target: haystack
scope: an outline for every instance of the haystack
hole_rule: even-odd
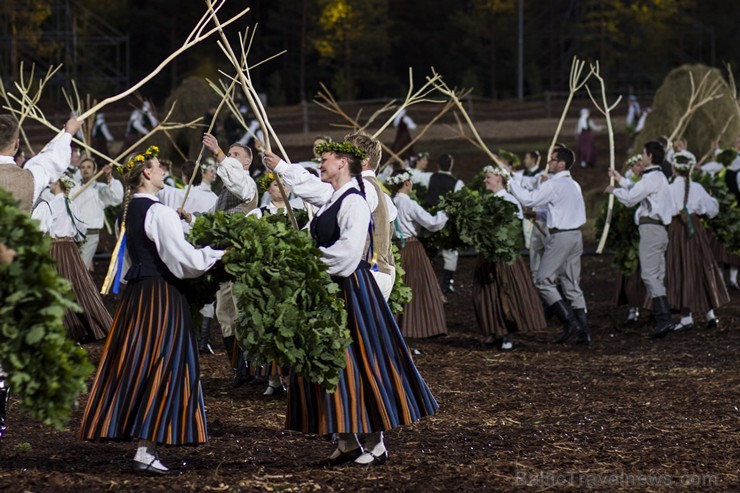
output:
[[[720,70],[702,65],[684,65],[670,72],[657,92],[652,105],[652,112],[647,118],[644,129],[637,137],[633,148],[641,150],[645,143],[662,135],[669,136],[676,128],[681,117],[686,111],[691,93],[689,73],[693,74],[694,83],[697,88],[703,78],[709,70],[708,85],[719,78],[722,82],[722,97],[706,104],[698,109],[691,118],[685,131],[679,136],[687,140],[689,150],[699,157],[709,150],[712,141],[717,138],[731,116],[735,117],[721,138],[720,147],[730,147],[740,132],[740,117],[733,92]]]

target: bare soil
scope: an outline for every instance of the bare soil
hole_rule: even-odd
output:
[[[77,440],[81,409],[76,409],[67,429],[58,432],[26,417],[11,398],[9,426],[0,451],[0,491],[58,492],[65,491],[523,491],[596,489],[602,491],[673,491],[686,488],[725,491],[740,490],[740,449],[738,348],[740,344],[740,292],[732,291],[732,303],[716,311],[722,323],[718,329],[706,330],[702,316],[697,314],[695,330],[656,340],[647,339],[650,326],[645,313],[637,325],[626,324],[626,309],[613,306],[614,273],[608,256],[583,256],[582,285],[588,301],[594,342],[588,347],[555,345],[552,341],[560,330],[552,320],[548,329],[516,337],[517,348],[510,353],[482,347],[471,304],[471,285],[475,258],[462,256],[457,276],[458,294],[450,296],[446,307],[449,336],[410,343],[422,352],[415,360],[441,406],[437,415],[385,435],[390,457],[385,465],[369,469],[352,467],[322,468],[315,465],[334,448],[326,439],[284,431],[285,397],[263,398],[264,385],[230,388],[228,364],[215,326],[211,335],[218,354],[201,357],[202,380],[207,408],[210,440],[206,446],[161,448],[160,455],[166,464],[183,468],[180,475],[162,478],[142,477],[131,472],[134,444],[91,444]],[[604,168],[576,170],[593,214],[606,181]],[[469,179],[486,159],[457,147],[460,174]],[[508,147],[518,151],[528,146],[544,148],[543,142],[512,141]],[[94,364],[99,360],[103,343],[86,345]],[[434,149],[446,148],[444,142],[430,142]],[[108,298],[105,303],[113,310],[117,300]],[[587,251],[595,241],[587,234]],[[602,135],[598,142],[604,150],[607,142]],[[106,268],[100,261],[96,267],[99,274]]]

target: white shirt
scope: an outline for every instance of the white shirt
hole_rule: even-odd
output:
[[[24,168],[32,173],[34,181],[34,187],[32,203],[35,203],[43,189],[61,177],[71,160],[71,134],[65,132],[50,142],[35,156],[30,159],[25,163]],[[0,164],[15,164],[13,156],[0,156]]]
[[[711,175],[713,177],[724,169],[723,165],[715,161],[711,161],[706,163],[699,168],[702,173]]]
[[[200,184],[191,188],[184,210],[194,216],[212,211],[215,207],[218,196],[212,192],[209,185]],[[165,187],[157,193],[158,199],[165,205],[176,211],[182,204],[186,190],[169,187]],[[183,232],[187,235],[192,226],[182,219]]]
[[[565,230],[580,228],[586,221],[585,204],[580,186],[571,178],[570,171],[565,170],[551,176],[547,181],[540,183],[536,190],[528,190],[513,179],[510,183],[510,190],[512,194],[524,207],[533,208],[545,206],[547,210],[547,227]]]
[[[79,208],[72,202],[70,208],[75,217],[75,223],[72,222],[66,207],[64,193],[59,193],[49,202],[43,201],[33,210],[32,217],[40,222],[39,227],[41,231],[47,234],[52,238],[76,237],[78,230],[83,234],[86,232],[86,228],[79,220]]]
[[[180,218],[174,210],[160,203],[156,196],[138,192],[134,197],[144,197],[157,201],[148,209],[145,219],[144,229],[147,236],[155,244],[158,255],[172,273],[179,279],[185,279],[197,277],[208,271],[226,252],[206,247],[198,249],[186,241],[180,222]]]
[[[512,175],[513,179],[517,181],[523,187],[528,190],[532,190],[536,189],[539,185],[541,181],[541,177],[544,171],[543,169],[538,169],[536,167],[532,169],[537,170],[537,172],[533,175],[529,176],[525,176],[525,170],[515,171]]]
[[[414,168],[406,168],[411,173],[412,177],[412,183],[415,185],[419,185],[423,186],[428,189],[429,185],[429,182],[433,173],[431,172],[421,171]]]
[[[494,193],[494,195],[514,204],[517,206],[517,216],[519,219],[523,219],[523,214],[522,207],[520,203],[514,196],[509,193],[504,189]]]
[[[719,212],[719,202],[714,198],[698,183],[692,182],[689,185],[689,197],[686,205],[688,212],[700,215],[704,215],[710,218],[715,217]],[[685,178],[680,176],[676,176],[674,182],[669,185],[670,194],[673,201],[673,209],[672,211],[674,216],[680,214],[684,206],[685,182]]]
[[[639,218],[644,217],[660,221],[665,225],[670,224],[673,214],[673,201],[669,189],[667,180],[658,165],[652,165],[643,172],[640,180],[629,188],[616,188],[612,194],[623,204],[628,207],[640,204],[635,214],[635,222],[639,225]],[[626,185],[623,179],[619,185]]]
[[[253,215],[259,218],[263,217],[262,207],[266,207],[270,214],[277,214],[278,208],[275,203],[270,200],[268,204],[254,209],[246,215]],[[305,206],[304,207],[304,202],[300,199],[293,199],[288,202],[293,210],[303,210]],[[281,208],[283,214],[287,214],[287,209],[284,207]]]
[[[232,157],[225,157],[221,163],[216,163],[216,170],[217,174],[222,180],[225,187],[242,201],[247,202],[253,199],[257,193],[257,186],[254,180],[249,173],[237,159]]]
[[[106,184],[98,182],[93,183],[71,201],[80,212],[79,218],[86,224],[87,228],[96,229],[101,229],[104,225],[104,209],[109,206],[115,206],[122,203],[124,196],[124,191],[123,186],[119,180],[112,179],[110,184]],[[82,185],[77,185],[70,192],[70,197],[73,197],[80,190]]]
[[[370,210],[364,198],[358,194],[351,194],[343,200],[337,215],[337,221],[340,231],[340,237],[334,244],[328,247],[318,247],[322,254],[322,260],[328,267],[328,273],[333,276],[347,277],[355,271],[362,259],[369,231],[370,217]],[[350,188],[357,188],[355,180],[351,180],[341,188],[334,192],[326,203],[322,205],[316,215],[320,216]]]
[[[129,120],[129,125],[133,127],[136,131],[142,135],[148,134],[150,130],[145,127],[144,123],[144,116],[147,116],[153,128],[160,124],[150,111],[145,112],[137,108],[132,113]]]
[[[400,233],[403,238],[417,237],[421,232],[423,228],[433,232],[441,230],[445,225],[448,219],[447,214],[443,211],[439,211],[434,217],[406,194],[398,192],[394,198],[394,202],[398,210],[397,227],[394,231],[394,235],[398,238]]]

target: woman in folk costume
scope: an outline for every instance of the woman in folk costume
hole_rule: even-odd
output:
[[[528,267],[520,255],[511,266],[503,262],[494,263],[479,255],[474,274],[472,295],[475,314],[479,326],[487,337],[483,344],[487,347],[497,347],[504,351],[513,350],[512,332],[525,333],[533,329],[539,329],[547,326],[542,304],[536,290]],[[502,199],[515,204],[518,210],[517,217],[523,219],[521,204],[505,190],[508,173],[500,168],[486,165],[484,183],[486,188]]]
[[[435,412],[438,405],[414,363],[409,350],[387,304],[370,271],[370,264],[362,258],[371,223],[370,209],[364,197],[365,184],[361,177],[362,161],[368,155],[350,142],[334,142],[319,145],[321,181],[331,185],[332,193],[328,198],[314,194],[303,196],[301,192],[305,187],[296,179],[293,192],[318,208],[310,227],[311,233],[333,280],[338,283],[348,316],[347,325],[353,341],[346,349],[346,368],[341,372],[337,390],[330,394],[322,387],[291,373],[288,388],[287,428],[306,433],[338,434],[338,447],[323,464],[333,466],[352,461],[359,465],[370,466],[383,464],[388,456],[383,440],[383,432],[418,420]],[[289,173],[308,174],[303,167],[282,162],[274,153],[265,152],[265,164],[283,176]],[[365,434],[365,448],[360,446],[356,434]]]
[[[400,157],[400,158],[405,160],[415,155],[413,145],[400,154],[398,153],[412,141],[411,133],[410,130],[414,130],[417,126],[410,116],[408,116],[405,108],[402,108],[393,120],[393,124],[396,129],[396,136],[390,149]]]
[[[578,158],[580,162],[580,166],[584,168],[588,166],[592,167],[596,165],[597,159],[597,155],[594,132],[602,130],[602,127],[593,122],[590,116],[590,112],[587,108],[580,109],[580,115],[576,129],[576,133],[578,140]]]
[[[449,219],[444,211],[439,211],[434,217],[408,196],[413,189],[412,174],[407,170],[397,170],[387,183],[395,191],[394,200],[398,213],[395,235],[400,242],[400,254],[406,274],[404,280],[405,284],[412,289],[412,300],[405,305],[403,312],[399,317],[399,325],[405,337],[414,338],[423,338],[446,334],[447,332],[444,304],[445,299],[429,259],[422,243],[416,238],[425,229],[432,232],[441,230]]]
[[[221,258],[225,252],[207,247],[198,250],[185,240],[179,217],[175,211],[158,202],[155,194],[164,187],[164,174],[159,164],[156,147],[152,146],[126,163],[122,170],[127,187],[123,218],[126,227],[127,257],[131,266],[125,277],[128,283],[103,352],[81,424],[80,438],[93,441],[139,441],[134,461],[134,471],[154,475],[163,475],[169,472],[156,455],[157,444],[178,445],[206,443],[207,439],[206,419],[200,380],[198,351],[187,301],[180,280],[201,276]]]
[[[77,185],[71,177],[64,175],[50,186],[54,197],[50,202],[42,201],[34,210],[32,217],[40,221],[40,229],[53,238],[51,255],[57,260],[57,268],[61,276],[70,280],[78,302],[83,309],[83,313],[76,313],[70,310],[65,313],[64,324],[70,338],[80,342],[88,342],[105,338],[112,323],[111,316],[103,304],[97,288],[79,253],[76,243],[85,239],[85,226],[78,218],[78,208],[69,200],[69,192]]]
[[[671,158],[675,179],[669,187],[673,205],[673,220],[668,228],[669,246],[666,255],[666,282],[669,302],[672,307],[681,309],[682,318],[673,331],[685,331],[693,328],[693,312],[706,314],[708,329],[719,326],[713,310],[731,301],[719,267],[710,247],[708,236],[699,216],[715,217],[719,211],[718,201],[709,195],[700,184],[692,182],[690,176],[697,159],[689,151],[678,151]]]

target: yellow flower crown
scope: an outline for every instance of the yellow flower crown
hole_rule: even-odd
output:
[[[139,164],[158,156],[159,152],[159,148],[157,146],[153,145],[146,149],[146,151],[142,154],[137,154],[124,165],[117,165],[115,166],[117,170],[121,175],[126,174],[130,172]]]
[[[264,174],[258,178],[258,183],[260,187],[263,192],[268,190],[271,184],[275,180],[275,176],[273,172],[269,172]]]

